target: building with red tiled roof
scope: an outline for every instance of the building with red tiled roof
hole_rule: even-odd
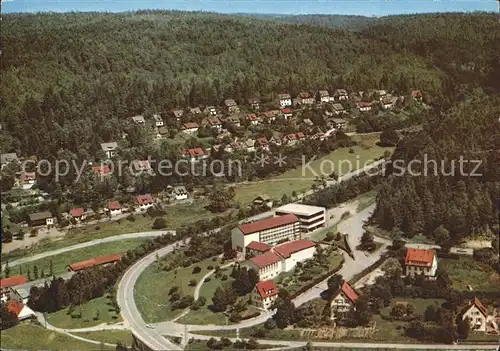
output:
[[[78,221],[83,220],[85,216],[85,212],[84,208],[80,207],[81,208],[73,208],[70,212],[71,217]]]
[[[330,303],[331,311],[331,319],[339,319],[345,318],[351,309],[355,308],[355,304],[359,297],[359,295],[354,289],[348,282],[344,281],[341,285],[338,291],[334,294],[332,299]]]
[[[110,215],[113,216],[117,215],[122,214],[122,208],[119,202],[117,201],[109,201],[108,204],[108,210]]]
[[[113,263],[114,263],[120,260],[121,256],[121,254],[113,254],[111,255],[99,256],[94,258],[78,262],[68,265],[69,270],[74,272],[86,269],[91,267],[108,264]]]
[[[22,275],[18,275],[7,278],[1,278],[0,281],[0,288],[3,289],[10,287],[24,284],[28,282],[27,278]]]
[[[408,248],[406,253],[405,260],[406,275],[410,275],[412,276],[422,274],[429,278],[435,277],[437,269],[437,256],[435,250],[429,249]]]
[[[282,258],[271,250],[260,255],[250,258],[241,265],[250,269],[254,269],[258,273],[260,281],[265,280],[272,279],[278,276],[283,270],[282,266],[284,262]]]
[[[370,102],[361,101],[357,104],[359,111],[365,112],[366,111],[370,111],[372,108],[372,103]]]
[[[198,132],[199,127],[197,123],[193,122],[189,122],[182,125],[181,129],[184,133],[193,134],[197,132]]]
[[[265,280],[267,281],[262,281],[257,283],[254,288],[252,296],[252,301],[257,307],[265,309],[269,309],[278,296],[278,288],[274,281],[270,280]]]
[[[21,301],[14,299],[12,299],[7,302],[6,306],[9,312],[14,313],[19,321],[27,319],[32,317],[36,315],[35,314],[33,310],[32,310]]]
[[[478,298],[474,296],[474,299],[470,301],[468,307],[463,310],[462,315],[463,320],[467,319],[470,324],[471,330],[486,332],[487,330],[487,326],[488,314],[487,310]]]
[[[136,196],[136,202],[141,210],[145,210],[153,206],[154,202],[154,200],[151,194],[143,194],[145,195],[140,195]]]
[[[247,119],[250,123],[252,125],[257,125],[259,124],[261,120],[256,114],[252,113],[253,114],[247,114]]]
[[[256,241],[252,241],[251,243],[247,245],[246,249],[253,253],[258,254],[264,253],[270,250],[271,248],[272,247],[264,243]]]
[[[208,155],[204,149],[200,147],[195,148],[189,149],[186,152],[191,161],[194,161],[202,159],[208,157]]]
[[[273,250],[283,258],[290,258],[292,254],[296,253],[303,250],[313,247],[315,247],[315,243],[311,240],[301,239],[302,240],[289,241],[274,247]]]
[[[111,169],[110,169],[109,165],[101,165],[99,166],[92,166],[92,172],[97,175],[107,175],[111,173]]]

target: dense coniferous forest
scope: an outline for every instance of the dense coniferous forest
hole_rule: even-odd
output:
[[[371,221],[385,229],[410,236],[422,233],[435,239],[441,244],[452,243],[470,234],[484,234],[489,232],[498,233],[498,202],[500,174],[500,138],[500,124],[498,119],[500,114],[500,95],[486,96],[478,92],[426,125],[423,130],[402,140],[398,145],[392,157],[394,164],[387,169],[388,177],[382,186],[377,198],[377,207]],[[401,164],[407,167],[405,172],[401,171]],[[467,162],[460,166],[460,157]],[[412,160],[420,161],[409,166]],[[401,161],[399,166],[395,164],[396,160]]]

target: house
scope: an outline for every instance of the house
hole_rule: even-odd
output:
[[[296,135],[296,139],[299,141],[303,141],[307,138],[305,134],[302,132],[297,132]]]
[[[26,305],[21,301],[19,301],[14,299],[8,301],[6,306],[8,311],[15,314],[16,315],[18,320],[20,321],[35,317],[35,312]]]
[[[147,171],[151,170],[151,166],[149,161],[147,160],[134,160],[131,164],[131,170],[135,171],[131,174],[133,175],[137,175]]]
[[[255,255],[259,255],[271,250],[271,246],[270,246],[267,244],[256,241],[252,241],[251,243],[247,245],[246,249],[248,253]]]
[[[247,114],[247,119],[250,123],[250,125],[256,125],[260,124],[261,119],[255,114]]]
[[[22,188],[25,190],[31,189],[35,183],[36,181],[36,173],[34,172],[22,172],[20,176],[20,180]]]
[[[311,105],[315,103],[315,100],[313,96],[308,92],[301,92],[298,97],[300,100],[300,104],[305,105]]]
[[[208,157],[208,155],[204,149],[200,147],[196,148],[189,149],[187,150],[187,154],[191,162],[194,162],[199,160],[204,159]]]
[[[339,115],[343,113],[346,113],[345,109],[342,104],[338,103],[335,103],[332,105],[333,109],[333,113],[337,115]]]
[[[229,144],[229,145],[232,150],[232,152],[240,150],[242,146],[240,142],[236,141],[234,141]]]
[[[239,112],[239,108],[237,104],[234,99],[226,99],[225,101],[224,99],[224,104],[228,113],[237,113]]]
[[[416,91],[412,91],[412,96],[416,101],[421,102],[423,98],[423,95],[421,91],[419,90],[414,90]]]
[[[487,323],[488,315],[487,310],[477,297],[473,297],[475,298],[469,302],[469,306],[466,308],[462,314],[462,320],[468,319],[470,324],[471,330],[477,331],[486,332]]]
[[[346,127],[347,123],[348,122],[344,119],[340,118],[332,118],[331,121],[335,128],[338,129],[342,129]]]
[[[226,121],[229,123],[233,124],[235,127],[239,127],[241,126],[241,122],[239,118],[234,116],[230,116],[232,117],[228,117]]]
[[[139,210],[146,210],[154,205],[154,200],[151,194],[143,194],[145,195],[140,195],[136,196],[136,203],[138,204],[139,208]]]
[[[353,309],[355,309],[355,304],[359,297],[359,295],[354,289],[348,282],[344,281],[341,285],[340,289],[335,293],[334,293],[330,303],[331,313],[331,319],[342,319],[346,318],[348,313]]]
[[[260,98],[258,97],[253,97],[248,99],[248,102],[251,106],[253,110],[258,111],[260,107]]]
[[[264,137],[262,137],[257,139],[257,144],[259,148],[265,151],[269,151],[269,144],[268,140]]]
[[[252,303],[259,308],[267,310],[271,307],[278,296],[278,288],[274,281],[270,280],[265,280],[267,281],[262,281],[257,283],[254,288],[252,295]]]
[[[173,195],[174,195],[176,200],[184,200],[188,198],[188,193],[185,187],[186,186],[175,186],[173,190]]]
[[[413,276],[423,274],[427,278],[432,279],[436,276],[437,266],[438,268],[437,256],[435,250],[427,249],[407,248],[405,260],[406,275]]]
[[[394,104],[393,103],[393,99],[390,97],[383,97],[385,98],[381,99],[381,107],[384,109],[388,109],[392,108]]]
[[[222,122],[218,119],[220,118],[214,117],[210,117],[212,118],[208,118],[207,123],[208,121],[208,125],[212,128],[216,128],[217,130],[221,130],[222,128]]]
[[[86,217],[84,208],[80,207],[81,208],[73,208],[70,212],[71,217],[77,221],[78,222],[80,222],[86,218],[84,217]]]
[[[4,302],[8,300],[9,298],[10,291],[9,289],[15,286],[22,285],[28,283],[28,279],[25,276],[21,275],[15,275],[17,276],[12,276],[8,278],[0,278],[0,289],[1,301]]]
[[[111,217],[112,216],[121,215],[122,213],[122,208],[119,202],[117,201],[109,201],[108,204],[108,211]]]
[[[105,176],[112,173],[109,165],[105,164],[106,165],[93,166],[91,167],[91,171],[96,175],[101,176]]]
[[[322,141],[326,139],[326,137],[325,133],[321,132],[319,132],[315,134],[310,138],[314,140],[318,140]]]
[[[363,101],[359,101],[357,104],[359,111],[363,112],[370,111],[372,108],[372,103],[370,102]]]
[[[305,124],[308,126],[312,126],[315,124],[308,118],[306,119],[304,119],[303,122]]]
[[[321,103],[328,103],[330,100],[329,92],[326,90],[319,90],[317,94],[318,101]]]
[[[274,245],[283,240],[293,240],[300,239],[300,221],[294,214],[268,218],[253,222],[240,225],[231,231],[232,247],[233,249],[244,253],[246,247],[250,242],[255,241],[262,242],[270,245]]]
[[[161,116],[157,114],[155,114],[154,113],[153,118],[155,121],[155,126],[159,128],[160,127],[164,126],[164,122]]]
[[[335,100],[339,101],[344,100],[348,100],[349,98],[347,91],[344,89],[337,89],[335,92],[334,96]]]
[[[19,159],[16,153],[3,153],[5,154],[0,154],[0,163],[2,169],[5,165],[6,165],[12,162],[19,162]]]
[[[105,153],[107,158],[111,158],[115,156],[116,155],[116,151],[118,147],[118,146],[117,142],[109,142],[107,143],[101,143],[101,148],[104,153]]]
[[[71,264],[67,266],[69,271],[77,272],[91,267],[112,264],[118,262],[121,258],[122,254],[110,254],[112,255],[100,256]]]
[[[273,201],[268,194],[262,194],[255,198],[252,203],[253,203],[254,206],[259,207],[265,206],[272,209]]]
[[[272,144],[279,146],[282,145],[282,141],[281,138],[273,136],[269,139],[269,143]]]
[[[301,101],[300,97],[296,96],[298,97],[292,99],[292,107],[297,108],[301,105]]]
[[[285,135],[283,139],[283,142],[288,145],[291,146],[295,145],[297,141],[297,137],[295,133],[292,133]]]
[[[45,225],[50,226],[55,224],[55,219],[49,211],[42,211],[44,212],[39,212],[33,213],[28,215],[28,221],[30,226],[32,227]]]
[[[254,152],[255,150],[255,140],[250,138],[245,141],[245,145],[247,152]]]
[[[190,113],[193,115],[197,115],[202,114],[202,112],[200,108],[198,107],[194,107],[196,108],[189,108]]]
[[[204,113],[211,116],[215,116],[217,115],[217,111],[215,107],[213,106],[208,106],[204,109]]]
[[[379,96],[379,100],[382,101],[388,94],[386,90],[376,90],[375,93]]]
[[[276,118],[276,117],[279,112],[280,111],[274,110],[270,111],[268,111],[261,114],[263,115],[261,115],[264,119],[265,120],[270,123],[271,122],[273,122]]]
[[[293,110],[290,108],[283,108],[282,110],[281,108],[281,113],[283,117],[287,120],[293,116]]]
[[[145,124],[145,120],[143,116],[141,115],[137,115],[139,116],[135,116],[131,117],[134,123],[138,125],[143,125]]]
[[[281,108],[288,107],[292,106],[292,102],[290,94],[278,94],[278,97],[279,105]]]
[[[184,133],[191,134],[197,133],[199,128],[198,124],[194,122],[190,122],[182,125],[181,129]]]
[[[181,109],[177,109],[179,110],[173,110],[172,113],[174,117],[174,119],[178,122],[180,122],[181,119],[184,114],[184,111]]]
[[[158,138],[163,138],[168,136],[169,134],[168,128],[164,126],[158,128],[158,132],[157,134]]]

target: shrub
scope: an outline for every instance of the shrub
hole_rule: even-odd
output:
[[[330,232],[327,233],[324,240],[327,241],[332,241],[334,238],[334,233],[330,231]]]
[[[342,221],[343,220],[350,216],[350,212],[349,211],[345,211],[341,216]]]
[[[209,282],[211,279],[211,277],[208,277],[204,279],[204,282]]]
[[[221,278],[222,281],[226,281],[228,278],[228,277],[225,273]]]
[[[191,279],[189,282],[189,286],[196,286],[197,282],[195,279]]]
[[[168,295],[171,295],[179,290],[179,287],[177,286],[172,286],[169,290]]]
[[[192,271],[192,274],[197,274],[201,272],[201,268],[199,266],[195,266]]]
[[[207,268],[208,270],[212,270],[215,268],[211,265],[208,265]]]
[[[241,315],[237,313],[233,313],[233,315],[232,313],[229,319],[231,322],[236,323],[240,322],[242,320],[242,316]]]
[[[342,238],[342,236],[340,232],[337,232],[335,240],[338,241],[340,241]]]
[[[95,229],[95,230],[99,231],[100,230],[100,226],[96,226]]]
[[[134,222],[136,219],[134,215],[132,214],[129,215],[125,218],[129,221]]]
[[[166,228],[166,220],[164,218],[160,217],[159,217],[155,219],[152,226],[152,229],[162,229]]]

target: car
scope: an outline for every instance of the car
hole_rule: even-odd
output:
[[[150,329],[155,329],[155,326],[151,324],[147,324],[146,327]]]

